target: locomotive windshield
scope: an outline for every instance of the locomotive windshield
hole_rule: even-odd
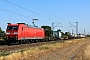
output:
[[[18,26],[7,26],[7,30],[18,30]]]

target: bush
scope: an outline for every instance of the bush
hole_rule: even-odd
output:
[[[41,50],[45,49],[49,49],[49,47],[47,46],[43,46],[38,48]]]
[[[10,52],[0,52],[0,56],[6,56],[10,54]]]

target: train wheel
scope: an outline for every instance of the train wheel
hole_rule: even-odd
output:
[[[29,41],[32,43],[35,41],[32,39]]]
[[[34,42],[36,43],[37,41],[35,38]]]
[[[48,39],[44,39],[45,42],[46,40],[46,42],[50,40]]]
[[[29,40],[26,40],[26,43],[29,44],[30,43]]]
[[[6,43],[8,46],[11,45],[11,44],[12,43],[7,41]]]
[[[24,41],[20,40],[20,44],[24,43],[22,42]]]
[[[15,44],[18,45],[19,43],[19,41],[16,41]]]

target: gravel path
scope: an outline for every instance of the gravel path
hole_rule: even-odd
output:
[[[80,50],[78,54],[75,56],[74,60],[90,60],[90,42],[88,42],[85,47],[82,48],[82,50]]]
[[[57,51],[50,53],[46,54],[46,55],[41,57],[38,59],[36,60],[77,60],[78,59],[77,56],[85,47],[87,44],[88,46],[88,44],[90,41],[90,40],[83,40],[83,41],[75,43],[76,44],[72,44],[61,49],[58,49]],[[84,59],[84,58],[83,57],[83,59]],[[80,60],[80,59],[79,58],[79,60]]]

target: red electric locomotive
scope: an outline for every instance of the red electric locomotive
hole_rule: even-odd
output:
[[[9,43],[16,43],[27,42],[34,41],[41,40],[45,38],[44,29],[43,28],[33,27],[30,26],[24,23],[20,23],[14,24],[8,23],[6,31],[6,41]]]

